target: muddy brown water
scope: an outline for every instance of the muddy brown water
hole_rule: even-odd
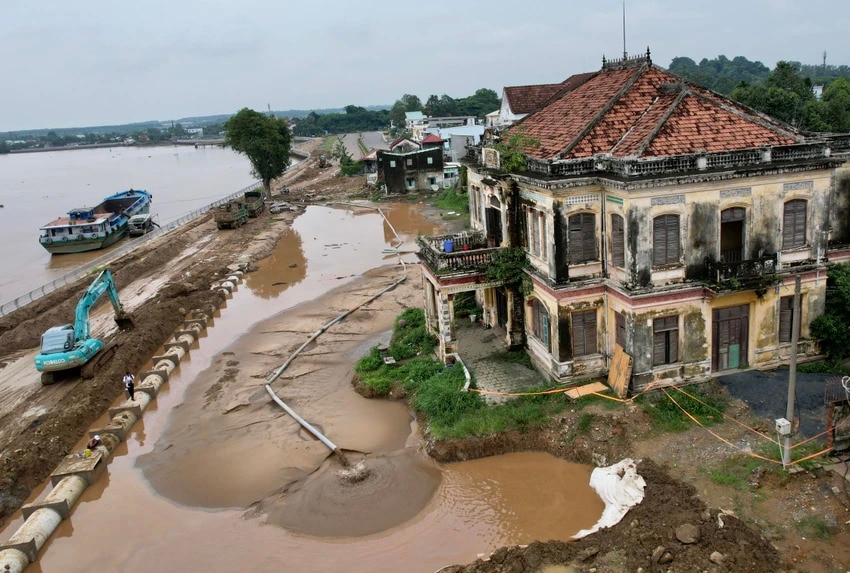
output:
[[[602,503],[587,485],[591,469],[539,453],[520,453],[440,466],[421,453],[421,436],[404,403],[360,398],[350,386],[353,363],[370,346],[385,338],[402,305],[420,302],[419,268],[408,267],[409,279],[392,298],[383,298],[327,333],[273,385],[279,396],[348,452],[353,464],[362,461],[368,475],[360,481],[345,481],[336,458],[273,404],[262,389],[266,374],[318,327],[401,275],[403,268],[380,252],[389,245],[398,246],[378,213],[310,206],[256,273],[249,274],[172,376],[168,385],[119,447],[104,476],[86,491],[71,515],[48,542],[31,571],[197,571],[434,571],[448,564],[468,562],[503,545],[569,537],[580,529],[590,527],[602,512]],[[392,211],[392,222],[409,246],[416,234],[432,230],[414,205],[401,205]],[[18,515],[0,534],[6,540],[22,522]],[[50,487],[42,487],[32,499],[45,496]],[[386,265],[363,276],[365,269]]]

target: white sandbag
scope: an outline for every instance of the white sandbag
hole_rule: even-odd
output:
[[[582,538],[603,528],[610,527],[620,522],[630,508],[640,503],[644,497],[645,480],[637,473],[637,463],[628,457],[615,464],[607,467],[595,468],[591,473],[590,484],[605,504],[605,508],[598,522],[590,529],[583,530],[574,535],[574,539]]]

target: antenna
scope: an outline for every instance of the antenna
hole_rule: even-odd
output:
[[[823,53],[823,66],[824,72],[826,69],[826,65],[827,53],[825,50]]]
[[[270,107],[270,103],[267,103],[268,112],[269,116],[272,116],[271,108]]]
[[[623,58],[624,62],[627,58],[626,43],[626,11],[625,0],[623,0],[622,6],[623,18]]]

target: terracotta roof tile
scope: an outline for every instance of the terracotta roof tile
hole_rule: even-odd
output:
[[[704,150],[708,152],[727,151],[773,145],[791,144],[802,140],[802,136],[789,126],[760,114],[725,97],[692,85],[671,73],[649,66],[599,72],[588,79],[576,88],[559,94],[547,105],[511,128],[539,141],[539,147],[524,150],[531,156],[547,159],[588,157],[598,153],[610,153],[617,157],[635,156],[667,156]]]
[[[532,113],[540,109],[551,99],[556,96],[561,95],[576,88],[593,76],[595,72],[591,73],[576,74],[557,84],[543,84],[505,87],[504,91],[513,114],[527,114]]]

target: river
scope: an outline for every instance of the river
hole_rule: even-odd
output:
[[[6,271],[0,277],[0,303],[4,303],[46,283],[101,255],[104,251],[70,255],[50,255],[38,242],[39,228],[73,208],[96,205],[107,195],[130,188],[145,189],[153,194],[151,212],[159,224],[166,223],[242,188],[254,181],[248,159],[228,149],[209,147],[196,149],[190,146],[130,147],[108,148],[0,155],[0,257]]]

